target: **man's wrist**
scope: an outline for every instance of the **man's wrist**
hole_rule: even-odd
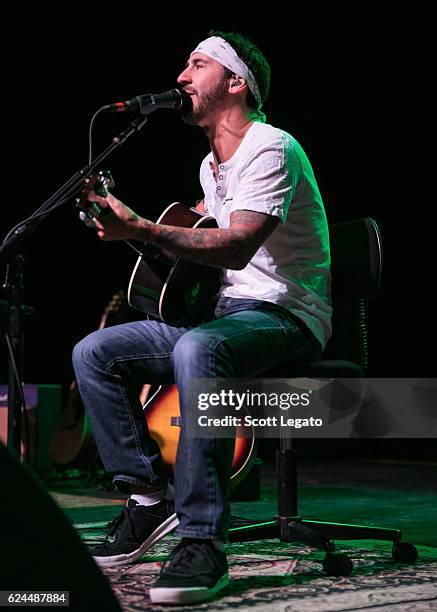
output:
[[[147,241],[150,239],[150,235],[151,227],[155,224],[149,220],[141,217],[139,217],[137,223],[137,230],[136,239],[143,241]]]

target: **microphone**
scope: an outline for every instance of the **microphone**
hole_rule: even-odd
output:
[[[183,108],[187,103],[191,103],[190,96],[180,89],[175,88],[158,94],[150,94],[140,95],[126,101],[106,105],[101,108],[101,111],[110,113],[119,112],[141,112],[144,116],[158,109],[163,108],[179,110]]]

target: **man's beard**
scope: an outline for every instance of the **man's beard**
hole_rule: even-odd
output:
[[[227,89],[227,83],[224,78],[221,82],[216,85],[215,89],[208,93],[197,97],[198,104],[196,109],[193,108],[192,104],[182,112],[182,118],[185,123],[193,125],[197,125],[209,113],[215,110],[223,104]]]

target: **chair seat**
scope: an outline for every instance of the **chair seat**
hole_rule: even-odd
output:
[[[270,369],[261,375],[265,378],[295,378],[299,377],[316,378],[359,378],[364,377],[364,372],[360,366],[350,361],[333,359],[322,360],[306,364],[287,363],[281,364]]]

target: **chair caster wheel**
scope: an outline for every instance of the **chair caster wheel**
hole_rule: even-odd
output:
[[[352,572],[353,568],[353,563],[346,554],[340,553],[327,553],[323,562],[323,569],[327,575],[340,576],[344,576],[348,575]]]
[[[403,563],[413,563],[417,560],[418,556],[418,552],[415,546],[407,542],[397,542],[393,544],[392,553],[393,558],[398,562]]]

